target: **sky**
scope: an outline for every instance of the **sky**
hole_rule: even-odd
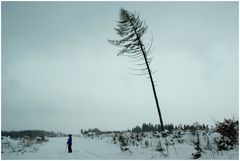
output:
[[[238,65],[239,61],[238,54],[238,2],[2,2],[2,84],[1,125],[2,130],[18,130],[37,129],[63,132],[68,133],[79,133],[81,129],[96,128],[103,130],[126,130],[145,123],[159,124],[159,120],[152,90],[150,80],[143,76],[135,76],[128,73],[135,73],[129,69],[136,66],[126,57],[116,56],[120,48],[110,45],[108,39],[119,39],[114,29],[119,18],[119,11],[121,7],[130,11],[139,13],[141,19],[146,21],[148,29],[143,41],[147,44],[152,36],[153,42],[151,54],[154,58],[150,67],[156,72],[153,76],[156,83],[156,89],[164,123],[183,124],[190,124],[195,122],[213,124],[226,118],[238,118],[239,114],[238,93]]]

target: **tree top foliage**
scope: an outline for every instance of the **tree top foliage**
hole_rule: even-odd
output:
[[[148,27],[145,22],[145,21],[140,19],[139,14],[130,12],[122,8],[120,9],[119,20],[116,28],[114,28],[117,33],[120,37],[120,39],[118,40],[108,40],[111,44],[123,48],[119,51],[118,55],[126,56],[130,58],[134,61],[136,65],[141,66],[140,70],[142,70],[144,75],[148,73],[147,72],[146,63],[151,64],[152,58],[149,57],[150,50],[152,45],[152,41],[151,40],[151,44],[146,46],[143,42],[143,36],[147,31]],[[147,62],[146,62],[145,61],[144,57],[146,58]]]

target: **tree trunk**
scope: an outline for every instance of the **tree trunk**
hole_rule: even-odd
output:
[[[143,50],[143,45],[141,40],[137,32],[135,27],[132,22],[130,17],[128,17],[131,24],[133,27],[135,35],[136,34],[140,47],[144,57],[145,63],[147,67],[148,72],[152,87],[153,91],[156,104],[159,117],[161,127],[161,131],[164,131],[164,129],[162,117],[159,105],[157,96],[154,83],[152,76],[152,74],[148,63],[146,54],[144,48]]]

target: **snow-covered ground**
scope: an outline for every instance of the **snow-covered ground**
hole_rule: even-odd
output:
[[[73,137],[73,143],[72,147],[73,151],[72,153],[67,153],[66,142],[67,138],[61,137],[53,138],[49,138],[49,142],[45,142],[36,145],[34,149],[38,150],[30,150],[23,152],[11,152],[11,150],[6,148],[5,149],[2,143],[2,152],[1,159],[6,160],[14,159],[15,160],[20,160],[22,159],[27,160],[29,159],[34,160],[38,159],[49,160],[55,159],[66,160],[89,160],[87,159],[95,160],[99,160],[112,159],[112,160],[119,159],[125,159],[129,160],[134,159],[145,159],[149,160],[154,159],[192,159],[191,154],[195,152],[194,146],[191,146],[190,143],[178,144],[173,145],[175,146],[169,146],[168,150],[169,152],[167,156],[160,152],[155,150],[154,146],[146,147],[143,142],[137,146],[128,146],[131,152],[127,151],[122,151],[118,143],[114,144],[111,137],[105,137],[100,138],[82,137]],[[200,159],[227,159],[225,160],[234,159],[238,160],[239,156],[238,147],[228,151],[215,152],[204,150]],[[17,140],[10,139],[12,146],[17,145]]]

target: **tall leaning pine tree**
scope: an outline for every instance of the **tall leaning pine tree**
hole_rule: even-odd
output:
[[[150,68],[150,66],[152,59],[150,56],[150,52],[152,41],[151,41],[150,45],[145,45],[143,42],[143,36],[146,32],[147,30],[147,26],[144,21],[140,20],[139,15],[135,13],[132,13],[124,9],[120,9],[120,20],[118,21],[117,28],[114,28],[117,32],[121,39],[119,40],[109,40],[110,44],[123,48],[119,51],[118,55],[126,56],[132,59],[138,63],[135,64],[142,67],[138,70],[142,71],[141,75],[147,75],[150,79],[154,96],[158,113],[161,127],[161,131],[163,131],[164,130],[163,121],[159,105],[154,82],[152,75],[152,71]]]

